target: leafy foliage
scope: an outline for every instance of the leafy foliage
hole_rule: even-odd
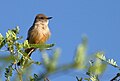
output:
[[[87,43],[87,39],[85,37],[82,42],[82,44],[78,45],[76,54],[74,62],[74,67],[80,69],[85,68],[85,61],[86,51]]]
[[[6,69],[5,75],[6,79],[6,81],[10,81],[10,76],[12,76],[12,70],[14,70],[12,67],[12,63],[9,67],[8,65],[8,68],[4,68]]]
[[[10,59],[9,60],[9,62],[13,62],[11,64],[13,65],[9,65],[8,68],[6,68],[5,76],[7,81],[10,81],[10,77],[12,76],[12,72],[15,71],[17,72],[20,80],[22,81],[22,76],[23,72],[25,69],[26,68],[30,66],[31,64],[35,64],[40,65],[40,62],[36,62],[31,59],[29,58],[31,57],[26,57],[27,54],[24,52],[24,49],[33,47],[36,48],[43,49],[47,49],[54,46],[54,44],[41,44],[43,45],[35,44],[28,44],[28,41],[26,40],[22,43],[21,43],[18,41],[22,39],[22,36],[18,37],[17,35],[19,34],[19,29],[20,31],[19,27],[17,27],[15,28],[10,30],[10,29],[6,32],[6,36],[4,38],[2,34],[0,34],[0,48],[1,50],[3,46],[4,47],[7,49],[3,51],[11,53],[10,54],[9,56],[5,57],[5,56],[0,58],[4,58],[4,61],[6,57],[6,60]],[[31,60],[31,62],[27,64],[26,64],[23,66],[17,67],[17,63],[18,63],[22,56],[26,58],[26,59],[23,60],[25,61],[27,59]],[[12,67],[14,66],[15,68]],[[23,68],[24,66],[24,70]]]
[[[98,52],[96,55],[96,57],[105,62],[119,69],[120,68],[117,64],[115,60],[114,62],[114,59],[106,59],[105,55],[101,52]]]
[[[62,65],[58,65],[58,61],[60,53],[60,49],[56,49],[53,53],[52,56],[49,56],[49,55],[45,50],[49,50],[56,44],[29,44],[27,39],[21,43],[22,36],[18,36],[19,34],[19,27],[17,27],[15,28],[10,30],[10,29],[6,32],[6,36],[2,36],[4,35],[0,34],[0,50],[4,52],[9,53],[9,55],[5,56],[0,56],[0,61],[3,62],[1,61],[9,62],[7,68],[5,68],[5,75],[6,81],[11,81],[11,77],[13,77],[13,73],[17,74],[17,76],[15,79],[15,80],[24,81],[24,79],[25,78],[27,78],[25,81],[27,80],[32,81],[39,81],[43,80],[45,81],[49,81],[48,77],[51,75],[53,75],[60,72],[67,72],[73,70],[85,70],[86,75],[88,75],[88,77],[80,77],[80,78],[76,76],[77,81],[81,81],[85,80],[90,81],[100,81],[99,76],[104,73],[104,72],[107,68],[108,63],[110,65],[111,65],[116,68],[120,69],[120,68],[117,63],[117,62],[112,59],[107,59],[103,52],[97,52],[93,55],[87,55],[87,39],[85,36],[82,41],[82,42],[76,49],[75,56],[74,54],[73,62]],[[28,57],[30,56],[23,51],[28,48],[35,48],[44,50],[43,52],[42,50],[42,62],[32,60],[32,58]],[[28,69],[34,64],[39,65],[41,66],[42,64],[42,68],[45,70],[39,74],[35,74],[32,76],[31,77],[29,73],[26,74],[24,73],[29,72],[33,73]],[[22,56],[23,60],[23,61],[22,65],[18,66],[17,64],[20,60]],[[119,72],[118,74],[111,80],[116,80],[117,77],[119,77]],[[28,79],[27,76],[26,76],[23,79],[23,75],[27,75],[30,77]],[[88,59],[92,57],[94,57],[95,58],[90,59]]]

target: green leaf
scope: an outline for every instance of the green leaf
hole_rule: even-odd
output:
[[[42,63],[40,62],[36,61],[38,62],[34,62],[34,64],[40,65]]]
[[[5,38],[3,37],[1,33],[0,34],[0,50],[6,43]]]
[[[108,59],[108,61],[107,62],[113,66],[116,67],[118,67],[117,63],[115,63],[117,62],[112,59]]]
[[[10,56],[0,56],[0,61],[10,62],[16,59],[15,58],[13,55],[8,55]]]
[[[0,43],[4,38],[0,32]]]
[[[4,38],[0,43],[0,50],[6,43],[5,39]]]
[[[20,29],[19,30],[19,26],[18,26],[15,28],[11,30],[16,34],[18,34]]]
[[[80,69],[84,68],[85,66],[85,59],[86,53],[87,43],[87,39],[85,38],[83,38],[82,44],[78,45],[76,55],[74,61],[74,67]]]
[[[96,57],[104,61],[106,61],[106,56],[105,58],[104,52],[97,52],[96,55]]]
[[[33,75],[35,76],[33,77],[38,78],[38,75],[36,74]]]
[[[6,76],[7,81],[10,81],[10,77],[12,76],[12,71],[15,69],[12,68],[12,64],[8,66],[9,67],[4,69],[6,69],[5,74],[5,78]]]
[[[19,50],[23,48],[23,44],[16,42],[15,45],[17,48]]]
[[[26,48],[30,48],[30,46],[28,42],[28,40],[25,40],[23,44],[23,47]]]
[[[47,53],[43,52],[45,53],[42,53],[42,56],[45,67],[46,66],[50,63],[50,59]]]
[[[105,62],[115,67],[120,68],[117,64],[117,62],[112,59],[106,59],[106,58],[103,52],[97,52],[96,55],[96,57]]]
[[[59,55],[60,53],[60,49],[56,49],[54,54],[53,55],[50,59],[49,65],[46,67],[49,67],[49,70],[48,68],[49,72],[54,72],[56,68],[58,60]]]
[[[30,47],[42,49],[46,49],[54,46],[56,44],[30,44],[29,43]]]
[[[98,76],[94,75],[90,77],[91,81],[99,81]]]
[[[47,53],[46,52],[42,53],[43,63],[44,61],[44,66],[46,69],[48,73],[54,72],[57,66],[57,62],[60,52],[60,50],[58,49],[56,49],[52,57],[49,57]]]
[[[96,60],[93,65],[89,67],[88,72],[91,74],[96,75],[100,75],[105,71],[107,64],[102,62],[100,59],[96,59]]]

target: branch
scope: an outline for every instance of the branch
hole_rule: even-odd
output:
[[[120,73],[116,73],[118,74],[112,79],[109,81],[113,81],[116,80],[119,76],[120,78]]]

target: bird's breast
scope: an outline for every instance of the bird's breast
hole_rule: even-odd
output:
[[[31,33],[29,40],[30,43],[37,44],[41,44],[46,42],[50,36],[51,34],[48,26],[44,25],[40,26],[39,25],[35,27],[34,28]]]

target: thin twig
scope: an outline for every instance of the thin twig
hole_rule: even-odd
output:
[[[30,54],[35,50],[34,49],[30,50],[30,51],[26,57],[30,56]]]
[[[47,78],[48,77],[44,78],[44,81],[51,81]]]
[[[31,49],[27,56],[25,56],[25,61],[23,61],[23,65],[24,65],[29,56],[34,50],[33,48],[32,51]],[[20,67],[23,68],[24,68],[24,66]]]
[[[82,81],[82,78],[79,79],[76,75],[76,77],[77,81]]]
[[[109,81],[113,81],[116,80],[119,76],[120,78],[120,73],[116,73],[118,74],[112,79]]]
[[[20,81],[24,81],[22,79],[22,73],[18,71],[17,66],[15,63],[15,70],[17,71]]]

